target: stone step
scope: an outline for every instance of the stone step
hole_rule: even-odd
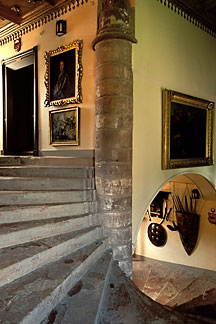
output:
[[[189,283],[185,288],[180,291],[179,291],[177,295],[171,299],[169,301],[166,305],[170,307],[176,307],[181,305],[182,304],[190,303],[192,300],[198,297],[202,296],[203,299],[205,299],[205,294],[206,296],[207,292],[213,288],[216,289],[216,281],[215,272],[213,271],[208,270],[200,269],[200,274]]]
[[[209,289],[211,290],[206,291],[204,295],[202,294],[199,296],[175,308],[178,312],[180,312],[192,314],[200,317],[200,320],[204,315],[206,320],[208,319],[209,323],[216,323],[216,288]],[[203,323],[200,321],[202,320],[198,321],[198,323]]]
[[[1,156],[0,159],[0,165],[6,165],[4,166],[11,165],[17,166],[20,165],[26,165],[47,166],[64,166],[83,167],[92,167],[94,166],[94,162],[93,158],[86,158],[64,157],[43,157],[21,156]]]
[[[27,221],[47,219],[54,218],[60,218],[70,216],[80,215],[90,213],[95,211],[94,203],[90,202],[82,202],[80,203],[62,204],[56,205],[52,205],[30,206],[23,207],[17,206],[8,206],[0,207],[0,224],[2,224]]]
[[[64,178],[62,177],[71,178],[69,177],[78,178],[90,178],[94,177],[94,168],[92,167],[69,167],[65,166],[64,168],[55,166],[30,166],[26,165],[28,166],[0,166],[0,176],[21,177],[56,177],[54,178],[60,177]]]
[[[107,274],[109,274],[109,271],[112,259],[112,253],[108,250],[77,284],[73,287],[61,301],[50,313],[42,322],[41,324],[46,324],[51,322],[52,319],[52,324],[58,324],[56,323],[67,324],[84,324],[82,323],[88,324],[97,323],[97,318],[100,311],[101,301],[102,301],[107,288],[106,282]]]
[[[181,314],[174,310],[159,304],[143,293],[136,287],[130,279],[126,277],[119,267],[116,262],[113,262],[111,268],[108,287],[105,295],[103,304],[101,308],[101,312],[97,324],[111,323],[116,324],[122,323],[126,324],[137,323],[159,323],[163,324],[167,323],[172,324],[185,324],[183,323],[198,324],[197,319],[190,318],[188,321],[188,315]],[[204,320],[202,324],[207,323]],[[70,320],[66,323],[69,324]]]
[[[0,177],[0,190],[9,190],[18,191],[20,190],[25,191],[29,190],[34,191],[39,191],[48,190],[52,191],[71,190],[94,189],[94,179],[90,179],[68,178],[42,178],[38,177],[34,178],[20,177]]]
[[[32,272],[23,277],[12,282],[0,288],[1,303],[0,314],[0,323],[21,324],[39,324],[63,298],[71,289],[87,272],[99,259],[105,251],[107,247],[106,241],[105,243],[95,242],[88,246],[74,252],[59,260]]]
[[[66,191],[6,191],[0,190],[0,205],[4,206],[9,205],[34,205],[55,204],[90,201],[94,200],[95,192],[94,190],[88,190]]]
[[[45,238],[36,241],[18,245],[11,247],[0,249],[0,287],[13,281],[43,266],[55,261],[77,249],[94,242],[96,240],[101,239],[101,229],[95,226],[93,226],[81,230],[70,232],[47,238]]]
[[[44,238],[66,233],[88,227],[90,222],[89,215],[72,217],[56,218],[45,220],[34,221],[14,223],[2,225],[0,227],[0,248],[6,248],[4,247],[14,246],[25,243],[30,242]],[[94,216],[96,219],[96,215],[91,215],[91,221],[92,223]]]

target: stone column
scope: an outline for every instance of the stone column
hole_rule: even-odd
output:
[[[133,115],[133,82],[131,58],[132,56],[132,42],[135,42],[131,26],[132,11],[129,0],[100,0],[99,5],[98,28],[97,36],[93,43],[93,47],[96,52],[96,137],[95,168],[96,184],[98,207],[98,213],[102,216],[102,220],[104,228],[104,233],[108,238],[110,247],[113,249],[114,259],[118,260],[120,266],[125,273],[130,277],[132,270],[132,230],[131,226],[132,218],[132,137]]]

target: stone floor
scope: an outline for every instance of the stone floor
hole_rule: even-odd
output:
[[[138,255],[133,255],[133,281],[138,288],[144,293],[161,304],[166,305],[179,310],[200,315],[207,315],[212,318],[216,318],[216,271],[213,271],[176,264],[156,260]]]

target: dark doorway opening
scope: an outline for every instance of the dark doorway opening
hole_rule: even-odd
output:
[[[4,155],[37,155],[38,151],[37,144],[37,82],[36,55],[36,51],[34,48],[33,50],[26,52],[3,62],[4,93]]]

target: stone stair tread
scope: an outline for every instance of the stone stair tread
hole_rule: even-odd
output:
[[[117,324],[122,323],[127,324],[156,323],[182,324],[184,323],[197,324],[196,320],[190,318],[190,322],[187,322],[187,316],[179,313],[154,301],[149,297],[141,292],[133,283],[130,279],[126,277],[115,262],[113,262],[107,293],[105,297],[99,323],[102,324],[108,323]],[[206,323],[204,320],[202,324]]]
[[[215,323],[216,323],[216,289],[212,288],[205,292],[205,294],[201,294],[200,296],[194,298],[188,302],[184,303],[174,309],[181,312],[193,314],[199,316],[203,316],[207,317]]]
[[[24,324],[39,324],[44,318],[59,302],[63,297],[67,291],[71,289],[74,284],[78,281],[97,260],[96,255],[101,255],[105,250],[104,243],[100,241],[97,241],[66,256],[57,261],[42,267],[0,288],[0,302],[1,306],[0,311],[0,323],[16,324],[20,323]]]
[[[17,205],[0,206],[0,224],[13,223],[15,219],[16,222],[23,221],[27,221],[41,219],[52,219],[54,214],[58,218],[76,215],[82,215],[88,213],[90,210],[91,202],[73,202],[75,203],[52,204],[47,205],[47,204],[42,205],[38,206],[32,205],[21,206]]]
[[[69,219],[55,219],[55,223],[48,220],[45,220],[49,223],[38,224],[38,221],[25,222],[21,222],[19,227],[17,223],[8,224],[8,227],[4,226],[0,226],[1,231],[0,240],[0,248],[4,248],[33,241],[61,234],[70,232],[74,230],[77,230],[89,227],[90,222],[91,223],[95,224],[97,219],[97,215],[86,215],[84,218],[83,214],[81,217],[73,217]]]
[[[64,191],[62,190],[59,191],[58,189],[50,191],[51,190],[40,190],[36,192],[33,190],[1,190],[0,188],[0,195],[6,195],[21,194],[25,194],[29,193],[36,194],[36,195],[41,193],[43,194],[44,193],[50,193],[52,195],[53,192],[58,192],[62,193]],[[87,191],[87,189],[81,190],[81,189],[79,190],[63,190],[66,192],[80,192]],[[92,190],[91,188],[90,190]]]
[[[180,304],[190,303],[193,299],[202,295],[204,300],[205,296],[206,292],[207,292],[211,289],[216,289],[216,279],[215,272],[211,271],[207,271],[203,270],[194,280],[190,282],[186,288],[182,290],[173,298],[166,304],[171,307],[176,307],[182,305]],[[202,292],[202,294],[199,293]]]
[[[67,177],[63,178],[57,177],[35,177],[34,179],[31,177],[0,177],[0,190],[4,191],[28,191],[48,191],[46,190],[55,191],[75,190],[90,189],[94,189],[94,183],[93,179],[89,178],[71,178]]]
[[[0,227],[0,235],[12,233],[13,232],[25,230],[36,227],[47,225],[58,224],[56,223],[66,222],[72,219],[76,219],[84,217],[88,217],[88,214],[84,214],[86,215],[77,215],[72,217],[68,216],[68,217],[57,218],[53,217],[52,219],[45,219],[29,221],[20,222],[16,222],[8,224],[1,224]]]
[[[66,203],[86,201],[92,201],[94,189],[86,190],[76,190],[46,191],[48,190],[40,191],[6,191],[0,190],[0,206],[13,205],[33,205],[37,204],[38,205],[58,203]]]
[[[67,324],[90,324],[94,323],[100,308],[100,302],[103,297],[103,293],[105,289],[106,285],[106,275],[109,270],[110,265],[112,258],[112,254],[110,250],[108,250],[87,273],[67,294],[61,301],[41,323],[41,324],[45,324],[50,323],[51,318],[53,318],[52,324],[58,324],[56,323]]]
[[[92,167],[87,167],[87,168],[82,166],[78,167],[73,167],[65,166],[64,168],[56,166],[10,166],[8,167],[4,166],[4,167],[0,166],[0,176],[13,177],[24,177],[22,176],[35,178],[38,177],[42,177],[68,178],[68,177],[77,179],[82,178],[93,178],[94,174],[94,168]]]
[[[32,256],[42,252],[69,240],[76,238],[78,239],[80,236],[89,232],[98,227],[96,226],[92,226],[79,230],[74,230],[70,232],[53,236],[51,237],[45,238],[31,242],[15,245],[17,246],[8,247],[0,249],[0,261],[1,259],[0,267],[0,271],[5,268]],[[1,274],[0,277],[1,279]]]
[[[10,166],[12,165],[6,166],[8,165],[2,166],[0,164],[0,171],[4,169],[10,169],[14,170],[19,169],[35,169],[33,168],[40,169],[59,169],[62,167],[55,165],[57,166],[49,166],[43,165],[45,166],[37,165],[18,165]],[[74,167],[72,166],[67,166],[69,165],[63,167],[66,169],[83,169],[83,170],[88,169],[92,169],[95,167],[87,167],[80,165]]]
[[[24,206],[16,205],[8,205],[0,206],[0,218],[1,216],[1,212],[8,211],[17,211],[22,210],[20,211],[26,210],[30,211],[28,210],[32,209],[34,210],[38,208],[42,210],[51,209],[52,207],[71,206],[77,206],[82,205],[89,204],[89,202],[76,202],[72,203],[65,203],[59,204],[61,203],[57,203],[47,204],[49,205],[44,204],[43,206],[31,205],[26,205],[28,206],[22,205]]]
[[[0,165],[4,166],[11,165],[13,166],[18,165],[23,165],[21,166],[27,165],[48,166],[63,166],[90,167],[94,166],[94,159],[89,157],[84,158],[72,157],[61,157],[57,156],[47,157],[19,156],[1,156],[0,159]]]

